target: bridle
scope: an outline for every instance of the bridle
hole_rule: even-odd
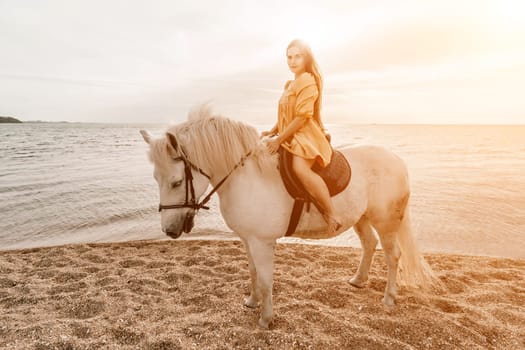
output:
[[[196,170],[204,176],[209,180],[210,176],[201,169],[192,163],[187,157],[181,147],[181,155],[178,157],[172,159],[175,161],[184,161],[185,183],[185,201],[183,204],[165,205],[159,203],[158,211],[160,212],[164,209],[168,209],[189,208],[197,210],[201,208],[207,210],[209,209],[204,202],[198,203],[196,201],[193,179],[192,168]]]
[[[244,166],[245,160],[253,153],[250,151],[244,156],[241,159],[227,175],[220,181],[200,203],[197,203],[194,190],[192,169],[194,169],[204,176],[209,180],[212,178],[207,174],[205,172],[190,161],[181,146],[180,148],[181,154],[179,157],[173,158],[174,161],[184,161],[185,183],[185,201],[183,204],[165,205],[159,203],[158,211],[160,212],[164,209],[169,209],[190,208],[196,210],[203,209],[207,210],[210,208],[206,205],[212,196],[223,184],[230,175],[240,166]]]

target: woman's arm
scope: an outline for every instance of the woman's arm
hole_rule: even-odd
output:
[[[276,153],[282,143],[299,130],[305,125],[308,120],[307,118],[296,117],[292,121],[286,128],[283,133],[278,136],[277,138],[267,141],[267,145],[270,155]]]
[[[305,125],[308,120],[307,118],[295,117],[292,121],[286,128],[281,135],[280,134],[277,138],[280,144],[286,140],[291,136],[293,135]]]
[[[278,127],[276,123],[273,128],[269,131],[264,131],[261,133],[261,137],[272,136],[276,135],[278,132]]]
[[[293,107],[294,118],[282,133],[276,138],[268,141],[267,144],[268,149],[271,154],[276,153],[281,144],[303,127],[314,114],[314,104],[318,94],[318,90],[314,79],[312,75],[310,73],[302,75],[296,79],[293,88],[295,95],[290,95],[288,101]]]

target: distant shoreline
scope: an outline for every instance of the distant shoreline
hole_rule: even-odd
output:
[[[37,120],[35,121],[23,121],[23,123],[30,124],[49,124],[66,123],[72,123],[68,121],[45,121]],[[78,123],[82,123],[84,122],[80,122]]]
[[[36,120],[24,121],[14,117],[4,116],[0,116],[0,123],[14,123],[18,124],[22,123],[29,124],[46,124],[53,123],[51,124],[64,123],[72,123],[68,121],[48,121]],[[83,122],[78,122],[81,123],[85,123]]]
[[[0,123],[21,123],[23,122],[17,119],[18,118],[4,116],[0,116]]]
[[[109,125],[119,125],[142,126],[168,126],[174,124],[169,122],[103,122],[95,121],[97,122],[77,121],[53,121],[31,120],[26,121],[11,117],[4,117],[0,116],[0,123],[23,124],[85,124],[94,125],[98,124]],[[397,124],[361,123],[339,123],[325,123],[325,127],[329,128],[335,126],[346,125],[350,126],[361,127],[365,126],[368,127],[423,127],[421,126],[430,127],[507,127],[524,127],[525,124],[423,124],[425,123],[417,124]],[[271,125],[268,123],[258,123],[248,122],[248,124],[258,127],[264,127]]]

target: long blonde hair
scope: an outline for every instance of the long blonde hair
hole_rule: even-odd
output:
[[[300,49],[304,55],[305,63],[305,71],[311,73],[314,77],[317,86],[318,92],[318,97],[314,104],[314,112],[313,117],[319,124],[324,131],[324,126],[321,120],[321,112],[323,82],[319,67],[310,47],[307,43],[302,40],[298,39],[294,39],[289,44],[286,51],[292,47],[296,47]]]

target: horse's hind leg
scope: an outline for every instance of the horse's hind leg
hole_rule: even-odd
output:
[[[364,216],[354,225],[354,229],[360,239],[362,247],[362,256],[359,265],[358,269],[354,277],[350,279],[350,283],[354,286],[359,288],[363,287],[368,278],[369,271],[372,261],[374,252],[377,245],[378,241],[373,232],[368,219]]]
[[[397,292],[396,280],[400,255],[400,253],[396,237],[397,231],[390,229],[378,229],[379,236],[384,253],[388,269],[387,276],[387,281],[383,301],[383,305],[392,306],[395,304],[395,299]]]
[[[250,247],[245,239],[241,238],[247,253],[248,260],[248,264],[250,275],[250,293],[249,297],[244,300],[244,305],[250,308],[254,308],[258,306],[257,285],[257,273],[250,249]]]

